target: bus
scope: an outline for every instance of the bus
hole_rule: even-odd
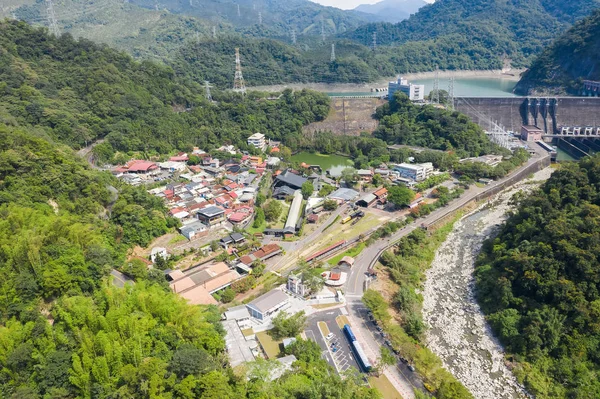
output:
[[[371,370],[372,366],[367,357],[363,349],[353,333],[350,326],[347,323],[343,328],[344,333],[350,343],[350,345],[355,355],[357,362],[360,366],[361,370],[367,373]]]
[[[352,217],[350,216],[345,217],[347,218],[342,219],[341,223],[344,224],[345,224],[352,220]]]

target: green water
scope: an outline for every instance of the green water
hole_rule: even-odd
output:
[[[456,78],[454,85],[455,96],[460,97],[512,97],[516,96],[512,92],[517,82],[515,80],[503,78]],[[337,92],[331,92],[327,93],[330,97],[349,96],[369,96],[378,97],[387,95],[387,92],[374,93],[369,91],[360,92],[347,92],[343,93]],[[425,85],[425,90],[426,96],[433,89],[434,83],[434,78],[429,78],[425,79],[420,79],[410,80],[410,83]],[[440,78],[439,83],[440,89],[448,91],[449,82],[448,78]]]
[[[334,174],[339,173],[345,168],[353,166],[352,160],[346,157],[341,156],[337,155],[328,155],[313,153],[305,152],[301,152],[292,156],[292,161],[303,162],[310,165],[319,165],[322,169],[324,171],[331,169]]]

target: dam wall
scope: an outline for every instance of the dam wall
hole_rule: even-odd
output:
[[[549,134],[557,134],[562,126],[585,126],[600,127],[600,97],[457,97],[454,101],[455,108],[468,116],[486,130],[491,128],[490,121],[496,122],[507,130],[519,132],[522,125],[536,125]]]

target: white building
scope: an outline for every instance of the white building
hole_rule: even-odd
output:
[[[395,166],[394,169],[395,171],[399,172],[400,176],[402,177],[411,179],[415,181],[422,181],[426,179],[433,173],[434,169],[433,164],[431,163],[413,164],[403,163]]]
[[[290,292],[303,297],[309,294],[309,288],[304,285],[300,276],[295,275],[291,274],[288,277],[287,288]]]
[[[266,145],[265,135],[260,133],[255,133],[249,137],[247,141],[248,145],[252,146],[263,151],[266,149],[267,143]]]
[[[408,96],[411,101],[424,101],[425,89],[425,85],[417,85],[410,83],[405,78],[399,77],[397,82],[389,82],[388,91],[388,98],[390,101],[393,100],[394,93],[398,91],[402,92]]]
[[[151,249],[151,253],[150,257],[153,264],[156,260],[159,256],[162,258],[166,260],[168,257],[168,253],[166,249],[166,248],[159,247],[155,247]]]

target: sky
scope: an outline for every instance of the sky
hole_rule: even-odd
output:
[[[374,4],[379,2],[382,0],[310,0],[323,5],[336,7],[343,9],[353,9],[362,4]],[[427,2],[431,3],[435,0],[424,0]]]

